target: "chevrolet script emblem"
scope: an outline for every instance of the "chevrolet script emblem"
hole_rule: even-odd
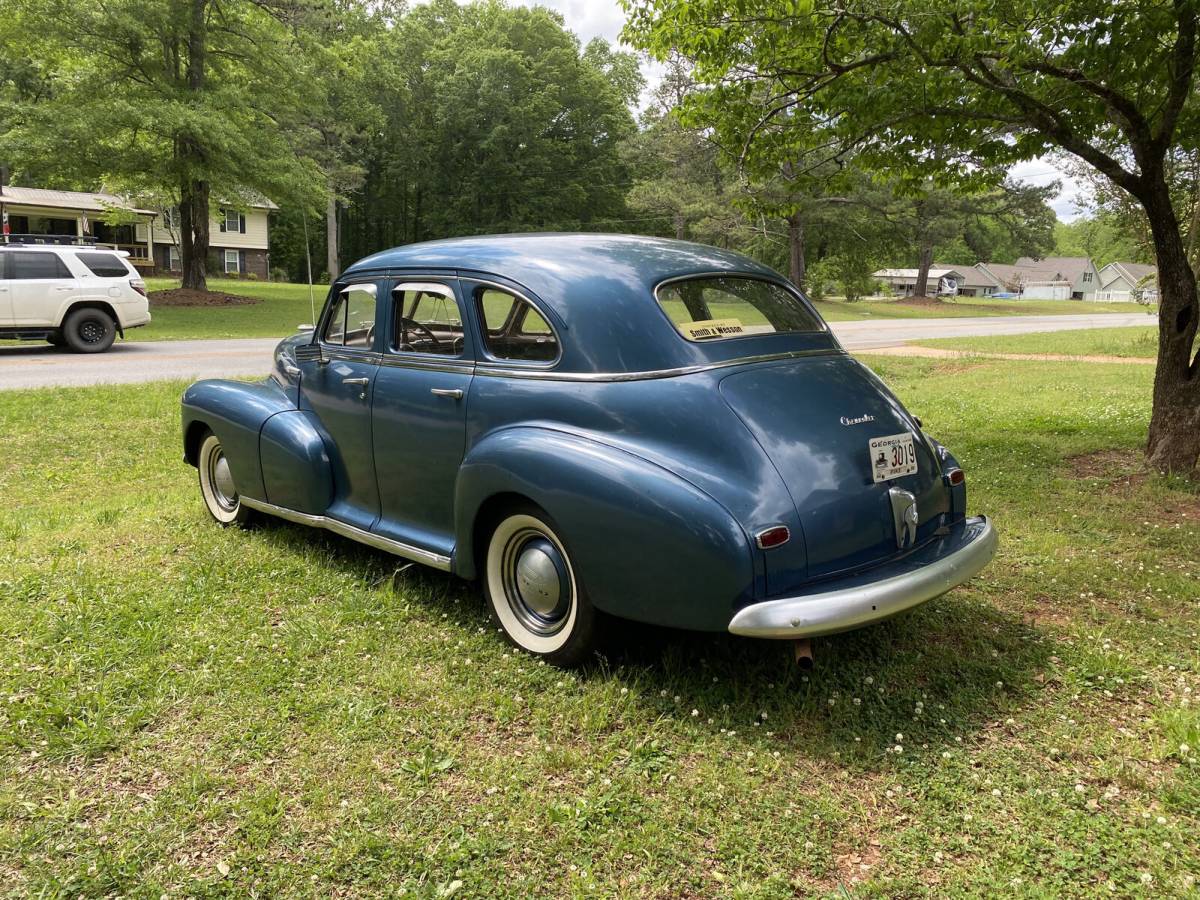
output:
[[[854,417],[840,416],[839,422],[845,426],[850,426],[873,422],[875,421],[875,417],[869,414],[865,414],[861,416]]]
[[[919,519],[915,497],[911,492],[894,487],[889,489],[889,497],[892,509],[896,541],[898,549],[907,549],[915,544]]]

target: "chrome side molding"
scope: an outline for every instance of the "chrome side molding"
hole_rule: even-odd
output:
[[[358,542],[431,567],[443,571],[451,571],[451,558],[375,534],[328,516],[308,514],[242,495],[239,500],[249,508],[296,523],[327,530]]]

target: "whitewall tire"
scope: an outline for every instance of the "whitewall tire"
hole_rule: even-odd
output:
[[[510,511],[498,521],[487,543],[484,558],[483,587],[492,614],[506,635],[515,645],[555,665],[572,666],[583,662],[595,649],[596,615],[582,588],[567,550],[548,515],[538,508],[530,506]]]
[[[210,432],[201,441],[197,456],[200,490],[206,507],[214,519],[223,526],[234,524],[245,524],[251,519],[252,511],[241,503],[228,462],[219,439]]]

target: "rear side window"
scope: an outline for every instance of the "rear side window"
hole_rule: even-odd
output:
[[[548,362],[556,360],[559,354],[558,340],[548,322],[529,302],[506,291],[494,288],[481,288],[475,297],[483,326],[485,346],[490,355],[501,360]]]
[[[655,293],[659,304],[683,337],[691,341],[710,341],[770,333],[807,333],[824,331],[824,324],[796,295],[778,284],[753,278],[707,276],[662,284]]]
[[[34,279],[68,279],[73,277],[58,255],[53,253],[20,251],[7,254],[8,263],[6,277],[11,280]]]
[[[95,275],[101,277],[127,277],[130,273],[121,258],[109,253],[93,252],[80,252],[75,255]]]

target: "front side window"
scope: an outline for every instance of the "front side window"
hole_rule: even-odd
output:
[[[172,271],[179,271],[181,268],[181,260],[179,248],[173,245],[168,248],[168,268]]]
[[[56,253],[20,251],[7,254],[8,264],[5,278],[13,280],[29,280],[68,279],[74,277]]]
[[[325,326],[321,340],[327,344],[359,349],[371,349],[374,342],[375,325],[376,289],[374,284],[353,284],[341,290]]]
[[[99,277],[114,278],[126,277],[131,274],[121,259],[114,254],[98,252],[80,252],[75,255],[93,274]]]
[[[477,291],[476,300],[483,328],[485,345],[489,355],[502,360],[553,362],[559,355],[558,340],[551,326],[537,309],[527,301],[499,288],[485,287]]]
[[[396,305],[395,326],[392,342],[392,349],[406,353],[427,353],[448,356],[461,356],[464,344],[464,327],[459,307],[450,286],[435,283],[400,284],[393,293]]]
[[[239,252],[236,250],[224,250],[225,274],[234,274],[239,272]]]
[[[655,291],[659,304],[682,336],[691,341],[716,341],[739,337],[772,333],[810,333],[824,331],[824,324],[796,295],[778,284],[753,278],[726,276],[705,276],[663,284]]]

